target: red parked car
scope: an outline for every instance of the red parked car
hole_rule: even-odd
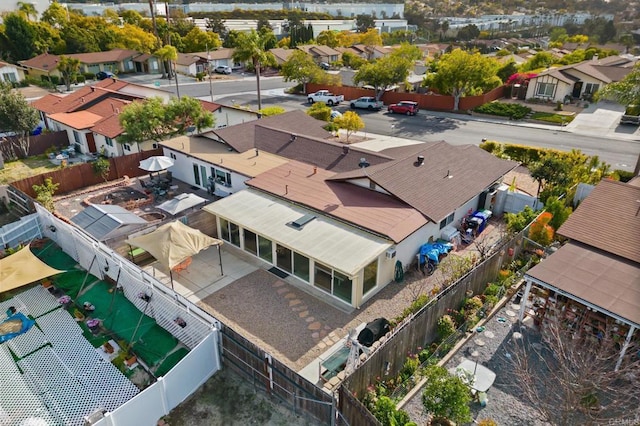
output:
[[[393,113],[403,114],[410,115],[415,115],[419,112],[419,107],[417,102],[409,101],[401,101],[396,104],[392,104],[388,106],[388,112]]]

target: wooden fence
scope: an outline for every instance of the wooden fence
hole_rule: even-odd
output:
[[[30,156],[39,155],[45,153],[48,148],[53,147],[65,147],[69,146],[68,135],[66,131],[59,131],[55,132],[51,132],[29,137],[30,141],[28,155]],[[23,156],[21,150],[17,149],[12,142],[16,139],[12,137],[8,137],[0,140],[0,152],[5,160],[12,160]]]
[[[495,280],[503,266],[511,262],[520,252],[522,248],[522,238],[518,235],[507,242],[492,255],[455,283],[442,292],[407,321],[394,330],[393,335],[376,351],[369,356],[345,381],[347,387],[354,395],[362,395],[370,384],[373,384],[376,377],[380,377],[386,379],[396,377],[402,368],[409,354],[416,354],[419,347],[423,348],[428,347],[437,339],[437,323],[439,318],[446,314],[448,309],[458,309],[470,290],[474,295],[483,293],[488,283]],[[349,412],[350,408],[344,411]]]
[[[337,413],[334,398],[312,383],[308,381],[254,344],[226,325],[222,330],[222,353],[224,366],[232,369],[249,381],[257,388],[278,399],[287,405],[297,414],[302,414],[313,418],[325,425],[347,425]]]
[[[34,184],[42,185],[46,178],[51,178],[53,182],[60,184],[55,195],[60,195],[97,184],[104,183],[104,179],[99,174],[95,172],[92,163],[85,163],[26,178],[10,184],[35,199],[36,194],[33,189]],[[152,156],[158,155],[162,155],[162,149],[155,149],[125,156],[110,158],[110,170],[107,180],[113,180],[121,178],[125,176],[134,177],[145,175],[147,172],[138,168],[140,161]]]
[[[338,389],[338,406],[339,412],[343,415],[346,422],[351,426],[381,426],[381,422],[347,389],[343,383]]]
[[[418,102],[421,109],[431,110],[448,111],[453,110],[454,104],[454,97],[450,96],[431,94],[410,93],[396,92],[391,91],[383,93],[382,100],[386,106],[387,105],[405,100]],[[364,96],[375,96],[374,90],[348,86],[330,86],[311,83],[307,83],[306,87],[307,93],[312,93],[319,90],[326,89],[336,94],[343,94],[346,101],[355,99]],[[460,98],[459,110],[463,111],[472,109],[476,107],[500,98],[504,97],[504,85],[481,95],[464,97]]]

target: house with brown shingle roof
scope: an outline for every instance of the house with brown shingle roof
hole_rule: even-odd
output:
[[[601,60],[597,58],[579,63],[549,69],[540,73],[529,81],[526,98],[533,98],[549,100],[556,102],[563,102],[567,97],[573,99],[588,99],[601,88],[610,83],[620,81],[632,70],[635,61],[620,57],[609,57]]]
[[[288,60],[291,55],[295,50],[296,49],[280,48],[273,48],[269,50],[274,56],[276,60],[277,65],[281,66],[282,64]]]
[[[335,49],[328,46],[322,45],[300,45],[295,48],[303,51],[311,56],[316,63],[326,62],[330,64],[339,60],[341,53]]]
[[[185,160],[180,170],[172,169],[175,177],[180,172],[187,183],[209,181],[209,190],[224,198],[204,208],[215,217],[219,235],[230,243],[230,249],[247,252],[277,268],[307,290],[328,297],[338,305],[357,308],[388,284],[393,278],[396,260],[406,267],[413,262],[420,246],[431,239],[438,239],[444,227],[458,222],[471,211],[480,208],[482,194],[498,185],[505,173],[516,167],[516,163],[496,158],[475,146],[452,146],[444,142],[419,144],[376,152],[276,127],[270,117],[256,121],[249,132],[245,124],[240,139],[228,145],[220,139],[215,146],[204,140],[198,144],[168,141],[161,144],[176,162]],[[226,128],[221,133],[234,134],[234,128]],[[285,160],[278,165],[273,158]],[[289,118],[279,123],[292,122]]]
[[[134,72],[137,70],[133,59],[141,55],[140,52],[124,49],[111,49],[113,50],[102,52],[95,52],[63,55],[80,60],[80,72],[96,74],[100,71],[121,72]],[[60,72],[56,69],[61,55],[56,55],[44,53],[33,58],[18,62],[26,69],[28,74],[33,77],[44,76],[53,76],[60,77]]]
[[[627,342],[640,340],[640,245],[640,186],[609,180],[602,180],[582,202],[557,232],[569,241],[525,274],[526,286],[520,313],[521,321],[530,315],[540,324],[560,320],[573,326],[579,336],[592,339],[597,343],[597,338],[612,338],[620,343],[621,352],[617,367],[624,356]]]

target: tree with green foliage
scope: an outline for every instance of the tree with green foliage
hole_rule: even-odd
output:
[[[36,127],[40,121],[40,117],[38,111],[30,105],[21,93],[12,89],[9,84],[0,83],[0,129],[9,132],[15,132],[17,137],[10,139],[16,156],[25,158],[29,156],[30,138],[30,134]]]
[[[342,56],[343,65],[354,70],[358,70],[367,63],[366,59],[359,56],[352,52],[345,51]]]
[[[34,184],[32,187],[36,195],[36,201],[40,203],[43,207],[52,212],[55,210],[53,199],[53,195],[58,188],[60,184],[58,183],[53,183],[51,178],[49,177],[45,179],[43,184],[41,185]]]
[[[198,52],[202,52],[210,50],[214,50],[222,46],[222,42],[218,34],[212,32],[200,30],[198,27],[194,27],[183,39],[185,53]]]
[[[380,100],[386,90],[397,84],[402,83],[406,80],[413,65],[414,61],[421,58],[422,54],[416,45],[403,44],[402,46],[390,54],[382,57],[372,63],[367,63],[361,66],[354,76],[353,80],[355,84],[366,84],[374,87],[376,99]]]
[[[536,53],[533,57],[523,64],[521,65],[520,70],[522,72],[532,71],[544,69],[549,67],[555,63],[555,59],[553,55],[549,52],[544,51]]]
[[[375,21],[373,16],[369,14],[360,14],[356,16],[355,21],[356,31],[359,33],[365,33],[369,30],[375,28]]]
[[[71,84],[76,81],[80,68],[80,61],[79,59],[61,55],[57,67],[61,75],[67,91],[71,91]]]
[[[258,110],[262,109],[262,103],[260,81],[261,67],[271,65],[275,66],[276,61],[272,53],[268,52],[265,45],[269,38],[253,30],[248,33],[238,33],[237,42],[233,55],[233,61],[241,63],[249,62],[253,66],[256,76],[257,97],[258,105]]]
[[[537,217],[538,213],[537,211],[533,210],[530,206],[526,205],[522,211],[517,213],[505,213],[505,219],[507,226],[507,231],[514,233],[517,233],[523,230]]]
[[[332,108],[321,102],[316,102],[309,107],[306,111],[307,115],[308,115],[318,120],[329,122],[331,118]]]
[[[544,153],[541,157],[539,161],[535,162],[528,167],[532,178],[538,183],[537,197],[544,198],[541,194],[545,191],[549,192],[549,190],[556,188],[564,189],[569,181],[570,165],[566,159],[552,153]]]
[[[130,144],[133,143],[139,144],[148,140],[159,141],[163,139],[166,135],[170,134],[173,128],[171,123],[167,122],[166,117],[165,110],[162,99],[158,97],[152,97],[144,100],[133,102],[125,107],[123,109],[119,116],[119,122],[125,132],[117,138],[117,142]]]
[[[316,43],[320,45],[325,45],[329,47],[334,48],[338,46],[339,44],[336,32],[329,30],[325,30],[320,32],[316,38]]]
[[[518,72],[518,68],[514,60],[511,60],[506,63],[500,66],[497,72],[497,76],[501,79],[505,84],[510,77]]]
[[[58,28],[58,29],[62,27],[67,23],[68,19],[68,13],[67,9],[59,3],[54,1],[50,3],[47,9],[43,12],[41,17],[41,21],[47,23],[53,27]]]
[[[206,26],[207,30],[212,32],[218,34],[220,38],[224,41],[226,41],[226,37],[228,33],[228,28],[224,25],[224,21],[219,17],[212,17],[206,19]]]
[[[204,109],[200,101],[191,97],[186,96],[180,98],[172,97],[168,104],[164,106],[165,112],[165,119],[167,123],[171,123],[173,129],[171,135],[179,135],[184,134],[191,128],[195,128],[196,132],[200,133],[204,129],[213,127],[215,121],[212,113]]]
[[[603,87],[597,94],[598,99],[606,99],[615,101],[624,105],[640,105],[640,64],[636,64],[631,72],[618,82],[610,83]]]
[[[292,53],[288,59],[281,65],[281,73],[285,82],[294,81],[304,86],[308,83],[314,81],[320,74],[324,74],[322,70],[309,54],[303,51],[296,49]]]
[[[458,30],[457,38],[460,40],[467,41],[476,39],[480,35],[480,31],[475,24],[470,24],[463,27]]]
[[[430,413],[436,418],[442,418],[453,421],[458,424],[470,422],[472,418],[469,406],[471,399],[471,394],[467,385],[458,377],[452,376],[444,367],[433,365],[426,368],[424,372],[424,376],[426,383],[422,395],[422,400],[425,410]]]
[[[497,72],[500,66],[499,62],[493,58],[485,57],[478,53],[470,53],[460,49],[456,49],[441,56],[437,62],[437,72],[428,74],[425,80],[425,85],[436,89],[442,94],[454,96],[454,110],[458,111],[461,96],[482,94],[486,91],[496,88],[502,84]]]
[[[35,46],[35,42],[36,32],[34,26],[29,22],[21,14],[15,13],[9,13],[3,17],[4,28],[4,32],[9,42],[10,54],[13,59],[17,61],[29,59],[36,55]]]
[[[545,203],[545,210],[553,215],[549,223],[549,224],[556,232],[560,227],[568,218],[573,211],[572,207],[566,206],[565,202],[558,197],[549,197]]]
[[[97,160],[93,162],[93,168],[94,172],[102,177],[105,182],[107,182],[110,171],[110,161],[106,157],[100,156]]]
[[[28,21],[31,21],[32,16],[33,17],[35,22],[36,19],[37,21],[38,13],[34,5],[34,4],[26,2],[19,1],[18,3],[17,1],[18,11],[22,14],[23,14]]]
[[[154,55],[161,60],[162,68],[162,78],[172,78],[173,73],[171,63],[177,59],[177,54],[178,52],[175,46],[169,45],[165,45],[154,52]]]
[[[372,414],[378,419],[382,426],[406,426],[412,423],[407,412],[397,409],[395,404],[388,396],[381,396],[376,401]]]
[[[356,132],[364,128],[365,126],[364,122],[358,114],[352,111],[347,111],[341,116],[334,119],[335,125],[340,129],[345,130],[346,138],[347,143],[351,135]]]

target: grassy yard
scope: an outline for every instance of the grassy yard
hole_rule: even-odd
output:
[[[6,184],[32,176],[59,169],[60,167],[51,163],[45,155],[40,155],[20,160],[8,162],[5,162],[4,169],[0,169],[0,184]]]
[[[560,124],[567,124],[571,122],[575,118],[575,114],[561,114],[545,112],[534,112],[530,118],[534,120],[537,120],[551,123]]]

